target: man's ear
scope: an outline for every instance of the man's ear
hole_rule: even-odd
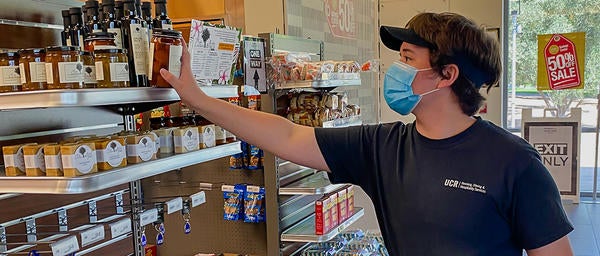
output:
[[[455,64],[448,64],[447,66],[446,64],[442,70],[443,77],[438,85],[438,88],[448,87],[452,85],[457,79],[459,75],[459,69],[457,65]]]

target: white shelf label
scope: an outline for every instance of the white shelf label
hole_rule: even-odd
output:
[[[112,224],[110,224],[111,234],[112,238],[114,238],[128,233],[132,231],[132,227],[131,220],[132,219],[126,218]]]
[[[79,249],[79,245],[76,236],[71,236],[69,237],[51,244],[50,246],[51,246],[53,256],[63,256],[72,253],[77,252]]]
[[[140,226],[145,226],[152,223],[157,221],[158,219],[158,211],[155,207],[154,209],[151,209],[147,210],[140,214]]]
[[[180,211],[183,207],[183,199],[180,197],[176,198],[175,198],[166,202],[167,206],[167,214],[171,214],[177,211]]]
[[[192,208],[200,205],[206,203],[206,196],[204,191],[201,191],[197,193],[190,196],[191,202],[191,206]]]
[[[99,225],[97,226],[87,230],[80,233],[81,237],[81,244],[84,248],[86,246],[102,240],[105,238],[105,234],[104,227],[103,225]]]

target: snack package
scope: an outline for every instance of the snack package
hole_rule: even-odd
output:
[[[339,223],[338,212],[338,200],[337,193],[332,193],[328,195],[329,197],[329,205],[328,207],[330,212],[331,218],[330,216],[331,222],[331,229],[332,229],[338,226],[340,222]]]
[[[331,215],[329,207],[330,205],[330,197],[325,196],[315,201],[315,233],[318,235],[322,235],[330,231],[331,227]]]
[[[338,219],[341,224],[344,221],[348,218],[347,206],[347,189],[343,188],[333,193],[337,193],[338,205]]]
[[[243,213],[243,201],[244,191],[246,186],[242,184],[237,184],[233,186],[231,185],[223,185],[222,188],[224,200],[224,220],[241,220]]]
[[[347,206],[347,212],[348,218],[352,216],[354,213],[354,187],[353,185],[349,185],[347,186],[346,187]]]
[[[244,222],[251,223],[257,223],[261,221],[259,217],[264,206],[263,201],[265,194],[264,188],[257,186],[247,186],[244,195]]]
[[[261,149],[254,145],[249,145],[249,151],[248,158],[246,162],[248,163],[247,169],[252,170],[256,170],[263,169],[263,157],[264,153]]]
[[[229,160],[230,165],[230,169],[234,170],[238,169],[242,169],[246,167],[247,165],[244,152],[246,152],[248,147],[247,143],[243,141],[241,141],[241,151],[243,152],[230,156],[230,162]]]

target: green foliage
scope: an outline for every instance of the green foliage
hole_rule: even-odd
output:
[[[516,46],[517,56],[516,79],[518,85],[537,84],[537,35],[559,33],[586,32],[585,89],[581,90],[550,91],[540,92],[549,108],[557,108],[560,116],[562,110],[566,111],[586,96],[597,95],[600,82],[600,73],[596,72],[600,69],[600,25],[600,4],[595,0],[509,0],[509,10],[518,10],[517,24],[521,25],[521,33],[517,34],[517,41]],[[509,17],[509,31],[507,31],[510,63],[512,60],[512,43],[514,39],[512,31],[514,27],[512,17]],[[512,68],[509,63],[506,71],[512,75]]]

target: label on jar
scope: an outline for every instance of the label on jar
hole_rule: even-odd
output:
[[[128,144],[126,147],[127,155],[130,156],[141,157],[139,158],[143,161],[148,161],[152,158],[156,151],[155,146],[156,145],[150,137],[146,136],[144,136],[144,137],[140,139],[139,143],[135,144]]]
[[[84,73],[84,83],[87,84],[93,84],[97,83],[96,76],[96,69],[95,65],[85,65],[84,68],[85,72]]]
[[[219,126],[215,126],[215,140],[220,140],[222,141],[226,139],[226,132],[223,128]]]
[[[164,23],[160,26],[162,26],[162,29],[168,29],[172,30],[173,29],[173,25],[171,24],[166,24]]]
[[[25,171],[24,156],[22,147],[15,153],[17,154],[5,154],[4,157],[4,161],[5,167],[15,167],[21,171]]]
[[[115,40],[116,48],[123,48],[122,41],[121,33],[121,29],[119,28],[110,28],[106,30],[108,31],[106,32],[110,33],[114,33],[115,34],[114,38]]]
[[[62,161],[64,169],[70,168],[77,169],[80,173],[85,174],[89,173],[93,168],[97,161],[96,152],[86,145],[80,145],[75,151],[73,155],[62,155]]]
[[[45,159],[44,157],[43,150],[41,147],[35,155],[26,155],[24,156],[25,166],[27,168],[33,168],[40,169],[44,174],[46,171]]]
[[[116,167],[120,166],[123,160],[127,157],[126,153],[126,149],[124,145],[123,145],[117,141],[111,141],[104,150],[98,152],[97,156],[98,158],[98,162],[104,162],[108,163],[111,167]]]
[[[4,67],[0,67],[0,86],[2,86],[21,85],[21,79],[20,70],[18,66],[2,66]]]
[[[19,66],[20,74],[26,74],[24,63],[20,63]],[[20,78],[21,78],[20,81],[21,79],[21,84],[26,84],[26,77],[25,75],[21,75]]]
[[[154,53],[155,49],[155,43],[150,43],[149,55],[148,60],[148,79],[152,81],[153,73]]]
[[[48,84],[53,84],[54,80],[53,78],[53,74],[52,63],[45,63],[46,77],[46,78]]]
[[[109,64],[110,74],[110,78],[112,82],[116,82],[129,81],[129,70],[128,63],[111,63]]]
[[[95,45],[94,48],[94,50],[112,49],[117,49],[117,47],[116,46],[108,45]]]
[[[96,72],[96,80],[101,81],[105,80],[104,79],[103,61],[97,61],[95,62]]]
[[[45,63],[41,62],[30,62],[29,65],[31,82],[45,82],[47,81],[47,77],[46,72]]]
[[[182,50],[183,48],[180,44],[179,46],[175,45],[171,45],[170,47],[169,56],[169,65],[168,69],[171,73],[177,77],[179,77],[180,73],[181,64]]]
[[[211,125],[205,127],[201,138],[200,143],[203,144],[207,147],[214,147],[215,145],[215,130],[212,128],[215,127]]]
[[[82,62],[58,62],[59,82],[62,83],[75,83],[84,81],[84,66]]]
[[[62,158],[60,153],[56,155],[45,155],[44,157],[46,169],[58,169],[62,170],[63,169],[61,159]]]
[[[147,63],[149,47],[148,36],[148,30],[140,24],[130,24],[130,34],[131,38],[134,61],[135,65],[136,75],[146,75]]]

